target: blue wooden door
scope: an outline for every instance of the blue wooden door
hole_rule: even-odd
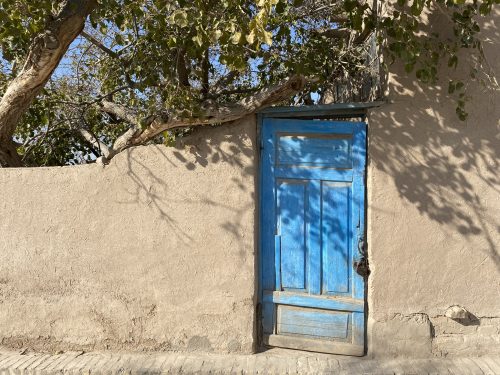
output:
[[[366,139],[366,124],[359,122],[343,122],[312,120],[297,120],[265,118],[262,125],[261,212],[261,292],[263,341],[267,345],[322,352],[355,355],[364,355],[364,279],[355,270],[354,265],[359,263],[362,251],[360,246],[364,235],[364,215]]]

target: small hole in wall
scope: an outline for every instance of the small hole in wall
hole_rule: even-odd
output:
[[[480,321],[478,317],[473,314],[469,312],[467,317],[465,318],[461,318],[451,319],[462,325],[467,326],[475,326],[480,325]]]

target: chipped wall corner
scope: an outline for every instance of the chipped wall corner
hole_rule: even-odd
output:
[[[370,314],[368,320],[368,356],[372,358],[391,357],[396,357],[400,356],[404,357],[423,358],[431,356],[432,348],[432,327],[429,319],[427,315],[421,313],[405,315],[398,313],[392,314]]]

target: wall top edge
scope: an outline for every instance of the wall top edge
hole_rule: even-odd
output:
[[[330,115],[334,117],[337,116],[362,116],[366,115],[368,109],[379,107],[387,103],[384,101],[377,101],[373,102],[353,103],[340,103],[316,105],[304,106],[289,106],[267,107],[257,112],[260,116],[269,117],[283,116],[292,117],[326,116]]]

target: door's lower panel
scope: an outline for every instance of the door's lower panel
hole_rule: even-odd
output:
[[[264,345],[278,347],[288,348],[309,351],[345,355],[360,356],[364,356],[364,346],[356,345],[350,343],[336,342],[299,337],[283,335],[270,334],[272,335],[264,335],[263,338]]]
[[[262,307],[262,341],[264,345],[328,353],[360,356],[364,355],[364,307],[362,301],[349,298],[336,298],[294,294],[287,292],[264,292]]]
[[[324,340],[330,340],[351,341],[350,333],[350,313],[315,309],[282,305],[277,305],[277,320],[276,333],[279,335],[298,335],[308,338],[312,338]]]

